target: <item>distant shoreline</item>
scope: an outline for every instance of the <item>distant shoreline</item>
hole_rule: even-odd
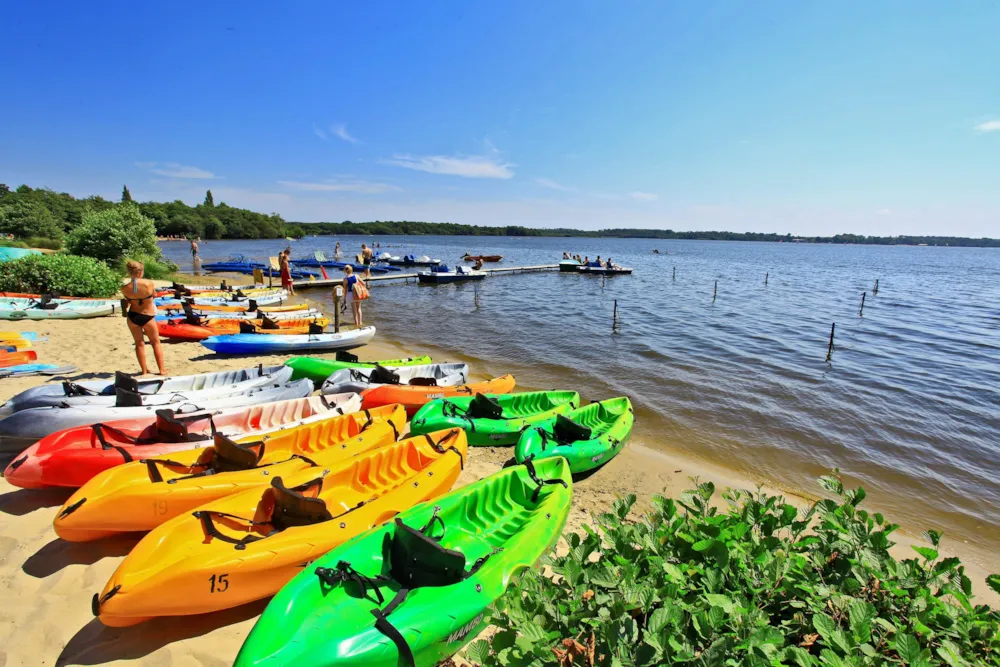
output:
[[[885,237],[842,234],[831,236],[794,236],[789,234],[713,231],[699,231],[679,232],[671,230],[656,230],[621,228],[592,231],[561,228],[547,229],[518,226],[488,227],[449,223],[405,222],[380,221],[359,223],[349,222],[339,223],[316,222],[312,223],[291,222],[286,225],[301,230],[303,235],[329,236],[353,235],[366,236],[459,236],[504,237],[601,238],[632,238],[652,240],[696,240],[764,242],[802,244],[935,246],[954,247],[1000,247],[1000,239],[941,236],[925,236],[909,235]]]

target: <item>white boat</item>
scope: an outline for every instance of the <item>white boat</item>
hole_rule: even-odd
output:
[[[466,266],[459,266],[452,270],[443,265],[436,268],[418,273],[418,281],[422,283],[448,283],[465,281],[480,280],[484,279],[488,274],[483,271],[479,271]]]

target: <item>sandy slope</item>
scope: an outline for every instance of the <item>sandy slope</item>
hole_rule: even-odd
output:
[[[91,614],[91,597],[100,590],[137,538],[122,538],[86,544],[64,543],[50,529],[56,510],[69,495],[69,491],[20,491],[0,479],[0,644],[0,667],[70,664],[95,665],[203,666],[216,667],[230,665],[264,603],[204,616],[156,620],[126,629],[104,628]],[[587,479],[576,484],[570,526],[577,527],[594,511],[604,511],[619,494],[636,493],[642,498],[658,492],[676,493],[688,487],[692,476],[713,480],[720,488],[728,485],[753,488],[753,481],[734,478],[722,469],[654,449],[656,443],[633,442],[619,457]],[[86,377],[115,371],[137,371],[130,337],[122,317],[80,321],[0,323],[0,330],[36,331],[43,340],[35,345],[40,362],[77,365]],[[217,358],[195,343],[167,344],[166,360],[172,374],[186,374],[282,361],[275,356],[248,359]],[[511,455],[510,449],[474,448],[458,485],[466,484],[498,470]],[[417,353],[386,342],[377,342],[358,351],[362,358],[392,358]],[[38,377],[0,380],[0,400],[47,380]],[[980,585],[987,569],[973,566],[971,576]],[[962,553],[963,558],[990,563],[988,556]]]

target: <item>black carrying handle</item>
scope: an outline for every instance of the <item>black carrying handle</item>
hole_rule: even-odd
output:
[[[206,535],[215,539],[235,545],[235,550],[245,550],[247,544],[258,541],[265,538],[251,534],[239,539],[231,537],[221,532],[212,520],[212,515],[233,519],[243,522],[248,523],[251,527],[257,525],[269,525],[269,522],[260,522],[249,520],[239,516],[225,513],[208,510],[199,510],[192,513],[192,515],[200,520],[204,531]]]
[[[544,485],[555,484],[560,484],[565,488],[569,488],[565,480],[557,478],[541,480],[537,475],[532,459],[530,458],[524,461],[524,464],[532,481],[537,485],[532,496],[532,502],[537,502],[541,490]]]

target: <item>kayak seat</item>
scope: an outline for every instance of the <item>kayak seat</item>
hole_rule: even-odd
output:
[[[336,361],[343,362],[354,363],[358,363],[359,360],[357,356],[348,352],[344,351],[337,351],[336,356]]]
[[[311,335],[316,335],[324,333],[324,327],[313,321],[309,323],[308,333]]]
[[[412,386],[438,386],[436,378],[430,377],[414,377],[409,380],[408,384]]]
[[[116,398],[115,403],[115,407],[139,407],[143,405],[142,396],[137,392],[121,387],[115,387],[115,394]]]
[[[396,385],[400,384],[400,378],[398,374],[376,363],[374,368],[370,373],[368,377],[368,382],[374,384],[392,384]]]
[[[223,434],[216,432],[214,436],[214,450],[209,468],[217,472],[226,472],[248,470],[257,467],[264,453],[264,441],[257,441],[245,443],[237,443]]]
[[[239,329],[240,333],[245,334],[251,334],[256,333],[257,327],[253,323],[246,321],[239,321]]]
[[[270,318],[266,315],[263,315],[261,328],[267,330],[276,330],[280,328],[277,322]]]
[[[503,419],[503,410],[497,399],[483,394],[476,394],[473,398],[469,405],[468,416],[472,418]]]
[[[592,429],[586,426],[577,423],[563,415],[557,415],[554,423],[553,430],[556,440],[562,444],[570,444],[579,441],[583,441],[590,440],[592,436]]]
[[[271,491],[274,502],[270,523],[280,530],[289,527],[311,525],[331,520],[333,518],[324,501],[317,496],[322,487],[323,478],[320,477],[290,489],[285,486],[281,478],[277,477],[272,482]]]
[[[461,552],[445,548],[438,541],[421,531],[408,526],[397,518],[395,522],[395,528],[391,537],[387,533],[383,546],[383,553],[388,553],[389,568],[392,578],[408,589],[427,587],[445,586],[460,582],[466,578],[465,570],[466,558]]]
[[[172,410],[164,409],[155,411],[156,417],[155,427],[161,441],[177,443],[195,441],[207,439],[202,433],[191,434],[187,425],[192,422],[204,419],[204,415],[197,414],[179,418]],[[213,433],[215,432],[215,426],[212,418],[208,417],[210,426]]]

